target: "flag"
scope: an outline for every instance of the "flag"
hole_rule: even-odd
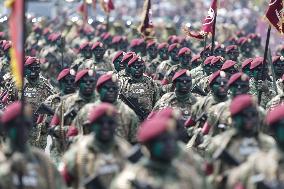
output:
[[[188,28],[184,28],[185,31],[187,35],[191,36],[191,37],[199,39],[203,39],[205,37],[203,36],[213,32],[213,29],[214,21],[216,18],[217,10],[217,6],[218,0],[212,0],[211,5],[209,9],[206,17],[203,22],[201,31],[197,33],[197,32],[190,31]]]
[[[153,33],[153,28],[154,28],[153,24],[152,13],[151,4],[151,0],[145,0],[143,8],[142,19],[141,23],[139,27],[139,29],[140,33],[144,35],[145,36],[149,36],[152,31]]]
[[[96,11],[96,2],[97,4],[96,0],[92,0],[92,6],[95,13]]]
[[[11,68],[13,76],[15,80],[16,85],[19,90],[21,90],[23,82],[23,75],[24,53],[24,16],[23,16],[25,12],[24,0],[7,0],[5,3],[6,6],[11,9],[11,13],[9,19],[9,32],[12,43],[13,44],[11,49],[10,50],[11,63]]]
[[[80,5],[77,10],[82,16],[83,20],[83,25],[85,25],[87,23],[88,19],[88,6],[86,0],[84,0]]]
[[[270,23],[270,24],[274,26],[277,31],[281,34],[283,34],[284,30],[284,1],[282,0],[270,0],[269,7],[266,13],[266,17]]]
[[[105,13],[109,14],[111,11],[115,9],[115,8],[114,4],[112,0],[99,0],[101,6]]]

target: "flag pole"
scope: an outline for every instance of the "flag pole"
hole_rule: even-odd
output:
[[[211,50],[211,56],[213,56],[215,45],[215,37],[216,25],[217,11],[216,12],[216,13],[214,17],[213,26],[212,35]]]
[[[22,82],[21,91],[22,91],[21,95],[21,99],[22,105],[24,105],[25,101],[24,90],[24,78],[25,70],[24,66],[25,58],[25,50],[26,34],[26,25],[25,27],[26,17],[25,19],[26,6],[25,1],[27,0],[23,0],[22,15],[22,27],[23,31],[22,42],[22,65],[23,63],[22,68],[21,78]],[[24,106],[22,106],[22,110],[23,112],[23,108]]]
[[[265,66],[267,61],[266,61],[268,53],[269,42],[270,38],[271,29],[271,25],[269,25],[267,32],[266,42],[265,45],[265,49],[263,62],[262,66],[261,73],[262,80],[264,80],[264,76]],[[259,91],[258,96],[258,102],[260,105],[261,101],[262,91]]]

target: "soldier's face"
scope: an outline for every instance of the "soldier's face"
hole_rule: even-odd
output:
[[[282,76],[284,73],[284,61],[277,61],[277,62],[273,64],[273,67],[276,75],[278,76]]]
[[[108,81],[102,85],[99,90],[100,98],[101,101],[104,102],[113,103],[117,100],[118,94],[118,89],[119,91],[118,84],[117,82],[109,81]]]
[[[173,61],[178,61],[178,54],[179,48],[175,48],[170,52],[170,56]]]
[[[123,64],[122,61],[123,55],[120,55],[113,63],[116,71],[118,71],[118,72],[125,69],[126,63],[124,62]]]
[[[143,74],[145,70],[145,66],[143,62],[139,61],[136,61],[136,62],[132,64],[129,68],[130,68],[130,74],[132,78],[138,79],[142,78]]]
[[[40,71],[40,65],[37,63],[33,63],[27,66],[25,66],[25,74],[27,78],[31,80],[35,80],[39,77]]]
[[[151,158],[159,161],[166,162],[170,162],[175,156],[177,147],[177,143],[176,134],[173,132],[166,132],[157,137],[149,146],[148,148],[150,152],[151,156]]]
[[[191,77],[184,75],[180,77],[175,80],[175,85],[176,91],[182,94],[186,94],[190,92],[192,85],[192,81]]]
[[[76,88],[74,83],[75,79],[75,76],[71,75],[68,75],[62,79],[60,83],[61,90],[62,90],[64,94],[70,94],[75,92]]]
[[[219,48],[215,50],[214,53],[215,56],[224,56],[225,52],[226,51],[222,48]]]
[[[218,62],[212,65],[211,66],[212,71],[213,69],[213,73],[219,70],[221,70],[223,63],[223,61],[218,61]]]
[[[97,140],[101,141],[106,143],[112,141],[114,138],[116,126],[116,122],[115,117],[106,116],[102,116],[94,125],[93,123],[93,128],[96,135],[95,135]]]
[[[252,76],[252,73],[250,69],[250,65],[245,66],[243,69],[242,67],[242,72],[249,76]]]
[[[240,49],[241,49],[241,52],[246,55],[250,55],[252,50],[252,46],[251,43],[247,42],[248,43],[243,44]]]
[[[231,67],[226,70],[225,71],[226,75],[229,77],[234,74],[238,72],[238,69],[234,66]]]
[[[262,72],[262,66],[260,66],[262,65],[258,66],[252,70],[252,76],[256,79],[260,79]]]
[[[237,50],[233,50],[231,51],[227,54],[230,60],[232,60],[236,61],[238,59],[239,55],[239,51],[236,49]]]
[[[83,56],[87,59],[89,59],[93,56],[92,55],[91,51],[89,47],[88,47],[83,50],[81,51],[83,52],[81,52]]]
[[[163,48],[158,51],[159,55],[162,60],[167,60],[168,59],[168,55],[167,48]]]
[[[215,96],[223,98],[227,96],[228,88],[228,84],[227,86],[228,81],[226,77],[218,77],[212,85],[212,92]]]
[[[186,54],[179,57],[179,62],[183,65],[189,65],[190,63],[191,58],[192,58],[190,54]]]
[[[230,86],[230,90],[232,94],[233,97],[234,95],[234,97],[238,95],[244,94],[248,94],[250,88],[249,87],[249,81],[244,81],[239,79]]]
[[[260,124],[259,115],[256,107],[254,106],[252,106],[247,108],[237,115],[233,117],[233,121],[234,121],[237,128],[243,135],[250,135],[254,133],[255,133],[256,130],[258,125]]]
[[[85,96],[92,96],[94,93],[96,83],[95,82],[95,77],[93,76],[85,76],[80,80],[79,87],[79,92]]]
[[[154,45],[150,46],[147,50],[147,52],[150,57],[154,57],[154,59],[157,55],[158,51],[156,46]]]
[[[105,49],[102,47],[97,47],[94,51],[94,55],[96,59],[103,59],[103,57],[105,53]]]

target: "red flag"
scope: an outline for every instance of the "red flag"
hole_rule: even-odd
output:
[[[282,0],[270,0],[269,7],[266,13],[266,17],[270,23],[270,24],[274,26],[277,31],[281,34],[283,34],[284,30],[284,1]]]
[[[9,0],[5,2],[5,3],[7,7],[11,8],[11,13],[9,19],[9,31],[11,39],[11,40],[13,44],[12,48],[10,49],[11,61],[11,65],[12,73],[15,79],[17,88],[20,90],[22,88],[23,80],[23,75],[24,53],[24,6],[24,0]]]
[[[100,2],[100,4],[105,13],[110,13],[113,9],[114,11],[115,7],[114,4],[112,0],[99,0]]]
[[[88,19],[88,6],[86,0],[84,0],[80,5],[77,10],[82,16],[83,20],[83,25],[85,25],[87,23]]]
[[[109,12],[115,9],[115,7],[112,1],[113,0],[108,0],[108,12]]]
[[[152,31],[153,33],[153,28],[154,28],[153,24],[152,13],[151,4],[151,0],[145,0],[143,10],[142,18],[143,18],[141,23],[139,27],[139,29],[140,33],[144,35],[145,36],[149,36]]]
[[[205,35],[213,32],[213,27],[214,21],[216,17],[217,11],[217,6],[218,0],[212,0],[211,5],[209,9],[206,17],[203,22],[202,29],[199,33],[193,32],[191,31],[187,28],[184,29],[187,35],[191,36],[191,37],[199,39],[203,39]]]

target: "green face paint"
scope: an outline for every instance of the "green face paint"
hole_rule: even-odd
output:
[[[113,103],[117,100],[118,94],[118,89],[119,91],[118,84],[115,82],[112,81],[108,81],[102,85],[99,90],[100,100],[103,102]]]

